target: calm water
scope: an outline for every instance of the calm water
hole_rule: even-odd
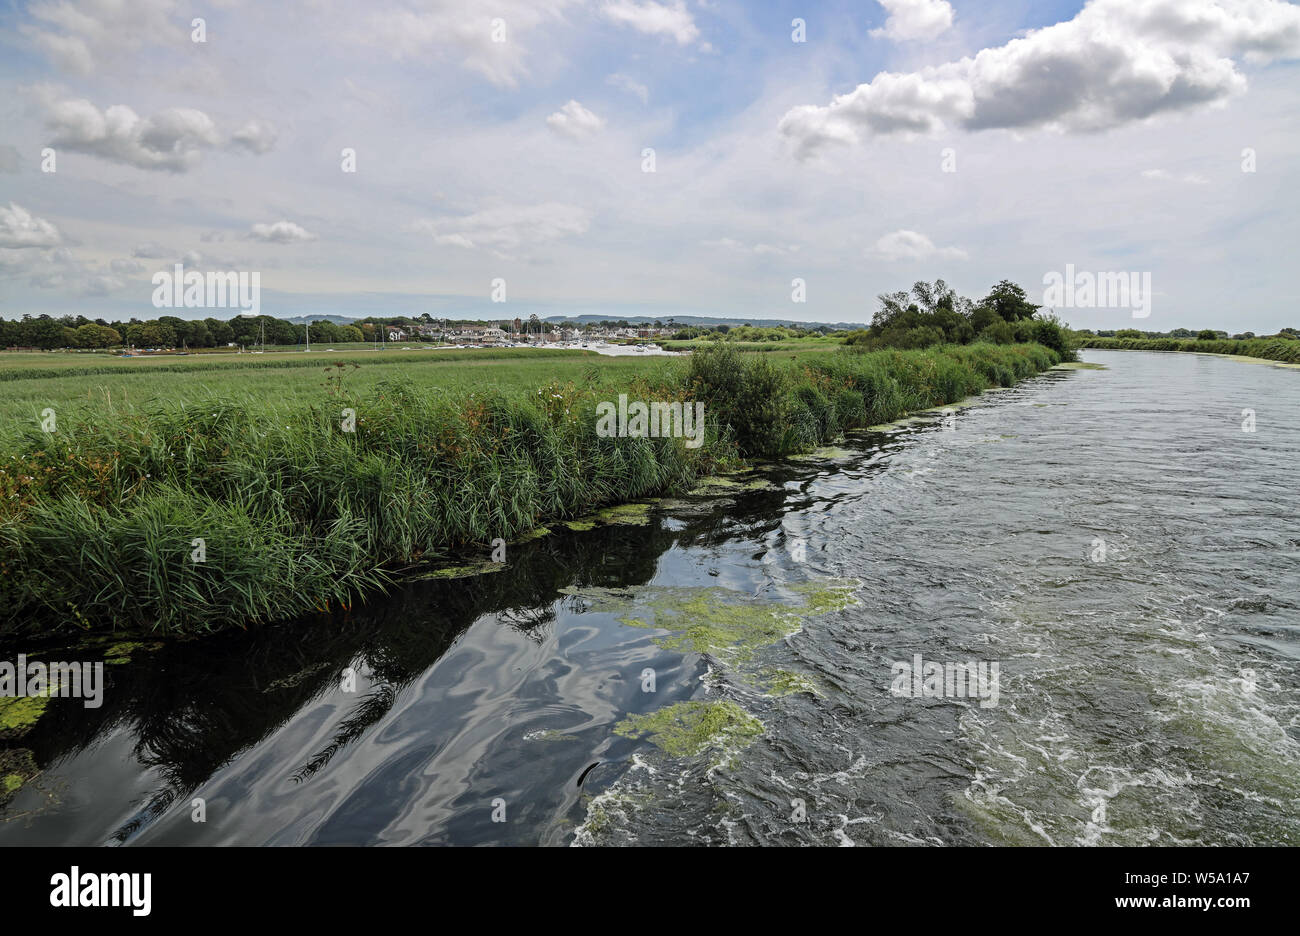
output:
[[[991,393],[954,417],[854,437],[831,459],[766,466],[742,488],[665,503],[646,523],[555,534],[513,549],[503,571],[468,580],[417,583],[354,614],[133,652],[116,666],[102,709],[58,699],[26,737],[0,740],[0,749],[26,748],[43,772],[0,809],[0,843],[300,844],[675,843],[724,844],[1300,844],[1300,528],[1300,371],[1201,356],[1087,351],[1105,370],[1055,371],[1012,390]],[[891,694],[891,665],[921,655],[925,661],[998,663],[998,704],[963,698],[907,698]],[[655,712],[669,731],[650,738],[628,729],[656,727]],[[206,823],[191,821],[194,798],[206,802]],[[696,726],[688,718],[703,711],[728,717]],[[340,686],[346,667],[358,673],[355,692]],[[851,605],[825,590],[850,583]],[[1243,432],[1243,409],[1255,410],[1255,432]]]

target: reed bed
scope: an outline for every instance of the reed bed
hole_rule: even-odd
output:
[[[382,590],[406,569],[457,552],[480,549],[485,559],[493,539],[514,540],[549,521],[582,516],[601,506],[681,491],[704,475],[740,466],[746,457],[774,457],[808,450],[848,430],[874,425],[1035,375],[1058,362],[1058,354],[1038,345],[971,345],[908,351],[832,351],[783,360],[719,346],[604,383],[597,367],[582,381],[555,382],[531,392],[441,390],[394,377],[352,394],[339,382],[310,405],[251,399],[184,400],[118,410],[93,404],[59,413],[57,432],[17,423],[0,436],[0,633],[44,633],[69,628],[192,634],[265,623],[340,606]],[[621,393],[636,401],[704,401],[707,427],[700,447],[688,449],[681,438],[600,437],[595,406]]]
[[[1194,352],[1242,356],[1288,363],[1300,363],[1300,340],[1280,338],[1246,339],[1221,339],[1213,340],[1164,338],[1148,339],[1092,337],[1085,340],[1080,347],[1110,350],[1128,350]]]

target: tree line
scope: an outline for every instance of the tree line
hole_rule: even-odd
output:
[[[307,338],[307,327],[265,315],[251,317],[239,316],[226,320],[211,318],[189,320],[173,316],[165,316],[150,320],[111,321],[70,315],[58,317],[42,316],[25,316],[18,320],[0,320],[0,347],[52,350],[65,348],[100,349],[120,347],[151,348],[202,348],[225,347],[232,344],[243,346],[303,344]],[[368,322],[344,326],[326,320],[310,323],[310,341],[327,343],[375,341],[384,325]]]
[[[846,344],[869,350],[888,348],[917,349],[940,344],[967,344],[977,341],[998,344],[1035,341],[1064,355],[1069,347],[1067,329],[1054,317],[1038,317],[1040,306],[1029,302],[1025,289],[1007,279],[997,283],[983,299],[976,301],[959,295],[940,278],[933,283],[917,281],[910,290],[884,294],[878,297],[880,305],[869,328],[852,331],[846,337]]]

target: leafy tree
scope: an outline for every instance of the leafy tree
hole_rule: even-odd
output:
[[[67,340],[61,324],[47,315],[42,315],[37,318],[24,317],[21,326],[20,336],[22,345],[47,350],[66,346]]]
[[[151,320],[128,327],[126,338],[131,345],[142,348],[167,348],[175,346],[177,338],[175,331],[172,327],[156,320]]]
[[[903,290],[895,293],[881,294],[877,297],[881,306],[873,316],[872,323],[872,328],[878,331],[888,327],[909,310],[909,294]]]
[[[971,327],[979,334],[993,324],[1005,321],[992,306],[980,304],[973,309],[970,316]]]
[[[80,326],[76,330],[75,344],[80,347],[87,348],[101,348],[114,347],[122,344],[122,338],[119,332],[111,327],[89,323]]]
[[[205,322],[198,320],[186,323],[182,335],[183,342],[189,347],[212,347],[214,343],[212,336]]]
[[[1003,280],[998,283],[983,300],[981,304],[993,308],[1005,321],[1016,322],[1033,317],[1040,306],[1028,302],[1027,294],[1020,286],[1008,280]]]
[[[215,318],[208,318],[203,320],[213,341],[213,346],[221,347],[235,341],[235,334],[230,324]]]
[[[1014,342],[1016,337],[1015,331],[1011,324],[999,318],[985,327],[979,334],[980,341],[998,344],[1010,344]]]

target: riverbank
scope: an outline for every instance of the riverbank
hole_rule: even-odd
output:
[[[741,466],[746,457],[776,457],[809,451],[845,431],[879,424],[1033,376],[1059,362],[1056,353],[1037,345],[974,345],[910,351],[834,352],[778,361],[721,347],[605,384],[597,371],[581,381],[555,382],[532,393],[491,391],[448,392],[400,379],[383,380],[363,394],[328,380],[317,404],[233,402],[229,391],[220,398],[163,403],[126,412],[87,406],[59,414],[53,432],[34,424],[9,431],[0,447],[0,634],[50,633],[65,629],[192,634],[274,621],[349,604],[430,563],[474,551],[481,558],[553,521],[581,518],[604,506],[686,490],[702,477]],[[705,427],[697,448],[678,438],[603,437],[597,433],[598,407],[624,393],[634,400],[705,404]]]
[[[1230,339],[1212,340],[1163,338],[1159,339],[1105,338],[1089,338],[1079,347],[1106,350],[1128,350],[1205,353],[1244,359],[1266,360],[1286,364],[1300,364],[1300,341],[1281,339]]]

